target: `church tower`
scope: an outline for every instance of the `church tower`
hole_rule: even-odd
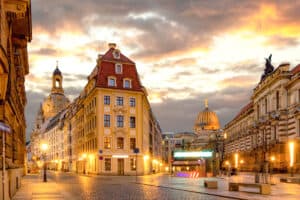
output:
[[[64,94],[64,91],[62,86],[63,78],[62,74],[58,67],[58,63],[54,72],[53,71],[52,82],[52,88],[51,93]]]
[[[44,121],[54,116],[67,107],[70,102],[68,98],[64,95],[63,82],[63,77],[62,73],[59,69],[57,64],[55,69],[52,75],[52,87],[50,95],[45,99],[42,105],[42,112],[44,117]]]

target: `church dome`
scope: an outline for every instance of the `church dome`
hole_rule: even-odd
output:
[[[199,113],[195,121],[194,129],[197,133],[197,130],[216,130],[220,129],[220,126],[218,117],[216,113],[208,108],[208,104],[206,100],[205,107],[205,109]]]

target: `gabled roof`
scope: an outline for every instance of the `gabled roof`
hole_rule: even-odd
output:
[[[110,61],[122,63],[127,63],[135,65],[136,64],[127,57],[120,52],[120,58],[118,59],[114,58],[113,53],[115,50],[119,51],[117,49],[113,48],[111,48],[102,56],[101,60],[106,61]]]
[[[299,63],[296,67],[291,70],[291,71],[293,75],[299,72],[300,72],[300,65]]]
[[[125,56],[120,52],[120,58],[118,59],[114,58],[113,53],[115,50],[120,51],[114,48],[110,48],[100,59],[97,72],[96,87],[115,89],[125,90],[142,91],[143,91],[143,87],[140,81],[138,73],[136,68],[135,63]],[[110,77],[115,77],[116,79],[116,87],[108,86],[108,78]],[[118,75],[115,71],[115,64],[118,63],[122,64],[122,73]],[[123,80],[126,79],[130,79],[132,87],[130,88],[124,88],[123,85]]]

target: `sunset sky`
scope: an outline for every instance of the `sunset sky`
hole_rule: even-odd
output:
[[[243,105],[247,104],[253,89],[259,81],[264,68],[265,58],[273,54],[272,62],[275,67],[284,62],[289,62],[292,68],[300,63],[300,1],[294,0],[261,1],[225,0],[214,1],[204,0],[159,0],[124,0],[120,1],[94,0],[32,0],[33,39],[29,46],[30,73],[26,78],[26,85],[28,104],[26,109],[27,125],[27,139],[32,128],[39,105],[51,90],[51,75],[55,68],[57,59],[64,78],[64,86],[66,95],[71,99],[79,95],[86,82],[86,77],[96,65],[97,55],[105,53],[108,49],[108,43],[115,42],[121,51],[135,62],[143,84],[148,90],[150,103],[163,131],[192,131],[193,125],[198,112],[204,109],[204,98],[209,99],[209,107],[217,113],[222,126],[234,117]]]

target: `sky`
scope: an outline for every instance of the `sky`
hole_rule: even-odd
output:
[[[194,123],[199,111],[204,110],[204,100],[208,99],[210,109],[217,113],[222,127],[232,119],[244,105],[250,101],[253,89],[258,83],[263,72],[266,58],[272,53],[272,63],[276,68],[280,63],[290,62],[291,69],[300,63],[300,11],[300,1],[294,0],[262,0],[258,1],[238,0],[220,0],[216,1],[200,0],[123,0],[119,1],[95,0],[32,0],[32,11],[33,39],[28,47],[29,55],[30,72],[26,79],[26,87],[28,103],[26,109],[27,133],[27,141],[33,126],[39,105],[50,92],[51,88],[51,76],[57,61],[64,76],[64,87],[66,96],[72,100],[79,95],[87,81],[86,77],[96,65],[97,55],[105,53],[108,49],[108,43],[114,42],[123,54],[135,62],[143,85],[147,88],[148,96],[152,109],[164,132],[192,131]]]

